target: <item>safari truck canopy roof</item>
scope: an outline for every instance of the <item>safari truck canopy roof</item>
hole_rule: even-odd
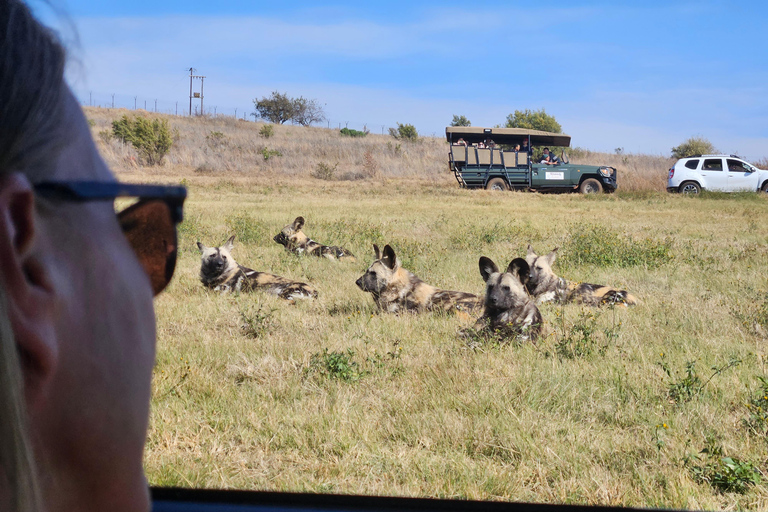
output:
[[[569,147],[571,138],[569,135],[529,129],[515,128],[493,128],[471,127],[446,127],[446,139],[450,142],[455,142],[462,138],[469,144],[482,142],[489,137],[497,144],[521,144],[524,139],[530,136],[530,144],[533,146],[540,146],[544,145],[555,146]]]

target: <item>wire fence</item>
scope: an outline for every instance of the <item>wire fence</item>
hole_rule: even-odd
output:
[[[179,101],[136,95],[129,95],[114,93],[89,92],[78,95],[78,99],[82,106],[88,106],[102,108],[137,110],[179,116],[190,116],[190,103],[188,98]],[[197,116],[202,114],[211,117],[226,116],[253,122],[258,121],[265,121],[254,116],[255,112],[253,105],[235,106],[224,106],[213,104],[203,103],[204,112],[200,110],[201,104],[199,97],[192,100],[192,108],[191,115]],[[337,130],[344,128],[384,135],[389,133],[390,124],[326,118],[322,122],[312,125]],[[422,136],[436,136],[435,132],[430,134],[423,133]]]

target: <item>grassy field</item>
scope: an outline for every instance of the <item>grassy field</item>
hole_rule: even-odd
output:
[[[768,327],[768,234],[764,227],[768,202],[758,194],[678,196],[659,191],[667,167],[664,159],[630,155],[635,171],[619,166],[619,183],[636,183],[614,195],[590,196],[459,190],[444,162],[445,144],[434,139],[421,143],[438,161],[407,152],[381,161],[378,171],[353,179],[319,180],[311,175],[322,151],[339,155],[338,172],[354,173],[357,154],[364,169],[366,152],[386,151],[386,137],[360,148],[330,132],[312,128],[310,137],[328,137],[327,147],[290,135],[302,151],[283,141],[284,168],[269,159],[235,169],[208,170],[181,151],[166,166],[150,170],[131,164],[129,151],[110,140],[99,144],[121,180],[184,182],[190,191],[175,280],[157,300],[158,348],[146,466],[151,484],[188,486],[705,509],[768,509],[768,489],[763,475],[768,459],[768,389],[758,379],[768,377],[765,358]],[[524,253],[529,242],[540,254],[560,246],[555,270],[567,279],[614,285],[628,290],[641,300],[636,308],[589,309],[574,305],[542,305],[548,335],[535,345],[486,343],[471,347],[457,333],[470,323],[455,316],[378,314],[371,299],[353,284],[372,261],[372,243],[393,245],[405,267],[436,287],[479,293],[484,290],[477,259],[488,255],[501,266]],[[195,241],[216,246],[236,234],[234,257],[249,267],[309,282],[319,290],[320,298],[291,304],[260,294],[223,296],[204,290],[198,279],[199,257]],[[297,257],[285,252],[271,237],[300,214],[306,218],[305,233],[322,243],[346,246],[358,256],[356,264]],[[93,132],[103,130],[107,117],[97,119]],[[200,134],[227,128],[208,126]]]

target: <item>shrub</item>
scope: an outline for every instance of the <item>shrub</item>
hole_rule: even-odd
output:
[[[566,328],[563,310],[556,312],[560,322],[562,331],[557,338],[554,351],[561,357],[572,359],[589,356],[596,353],[601,356],[605,355],[611,341],[618,336],[618,327],[615,323],[613,327],[603,331],[605,336],[604,341],[600,341],[599,330],[596,323],[600,314],[590,310],[582,312],[570,328]]]
[[[319,162],[316,167],[316,168],[311,174],[312,177],[323,180],[330,181],[335,180],[335,173],[338,167],[338,163],[331,165],[324,162]]]
[[[765,436],[768,431],[768,378],[760,376],[756,377],[760,383],[760,386],[756,393],[750,398],[746,406],[749,413],[749,417],[743,420],[743,424],[751,433],[761,436]]]
[[[352,137],[365,137],[370,132],[366,131],[362,131],[351,129],[345,127],[340,130],[341,135]]]
[[[363,156],[363,165],[364,175],[367,177],[377,177],[379,170],[379,164],[371,151],[366,151]]]
[[[683,158],[697,154],[712,154],[718,152],[710,141],[702,137],[691,137],[678,146],[672,148],[671,151],[672,157],[677,158]]]
[[[269,138],[274,135],[274,130],[272,125],[263,125],[259,131],[259,135],[263,137],[264,138]]]
[[[418,134],[416,129],[413,125],[409,124],[402,124],[398,122],[397,125],[398,125],[397,129],[393,128],[389,128],[389,134],[395,138],[395,139],[402,140],[416,141],[418,138]]]
[[[702,464],[702,457],[691,455],[685,457],[684,462],[696,482],[707,483],[720,492],[728,492],[745,493],[749,487],[760,483],[761,479],[759,470],[750,462],[742,461],[738,458],[729,456],[723,456],[723,449],[711,438],[707,438],[705,447],[700,453],[706,455],[706,462]]]
[[[206,137],[206,142],[208,146],[215,149],[220,147],[226,144],[226,136],[223,132],[217,131],[211,131]]]
[[[263,157],[265,161],[268,160],[273,157],[279,157],[283,156],[281,152],[277,150],[272,150],[268,148],[265,145],[260,152]]]
[[[742,360],[732,359],[721,367],[712,366],[713,373],[706,381],[702,381],[697,372],[695,367],[696,361],[688,361],[686,364],[685,375],[677,380],[674,375],[668,364],[663,360],[658,363],[670,379],[668,390],[668,398],[675,403],[684,403],[689,401],[695,396],[699,395],[710,381],[716,376],[731,368],[739,365]]]
[[[316,374],[320,376],[340,380],[346,382],[354,382],[360,380],[365,374],[354,359],[355,353],[351,348],[346,351],[335,351],[331,352],[326,348],[321,352],[315,353],[311,355],[309,365],[305,370],[305,374]]]
[[[274,324],[273,315],[276,309],[265,309],[261,304],[257,304],[248,309],[239,311],[243,323],[242,326],[243,333],[249,338],[258,339],[263,337],[269,333]]]
[[[112,122],[114,136],[122,141],[131,143],[145,161],[150,165],[159,165],[173,143],[173,137],[167,120],[155,119],[151,120],[141,117],[131,119],[124,115],[121,119]]]

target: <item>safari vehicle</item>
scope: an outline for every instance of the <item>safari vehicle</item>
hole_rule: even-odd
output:
[[[555,164],[533,163],[529,151],[514,151],[515,145],[523,146],[525,140],[529,148],[545,146],[554,147],[570,147],[570,135],[533,130],[513,128],[446,127],[446,138],[450,144],[449,167],[462,188],[483,188],[491,190],[500,190],[575,191],[586,193],[613,192],[617,187],[617,171],[614,167],[576,164],[569,164],[564,152],[562,162]]]

